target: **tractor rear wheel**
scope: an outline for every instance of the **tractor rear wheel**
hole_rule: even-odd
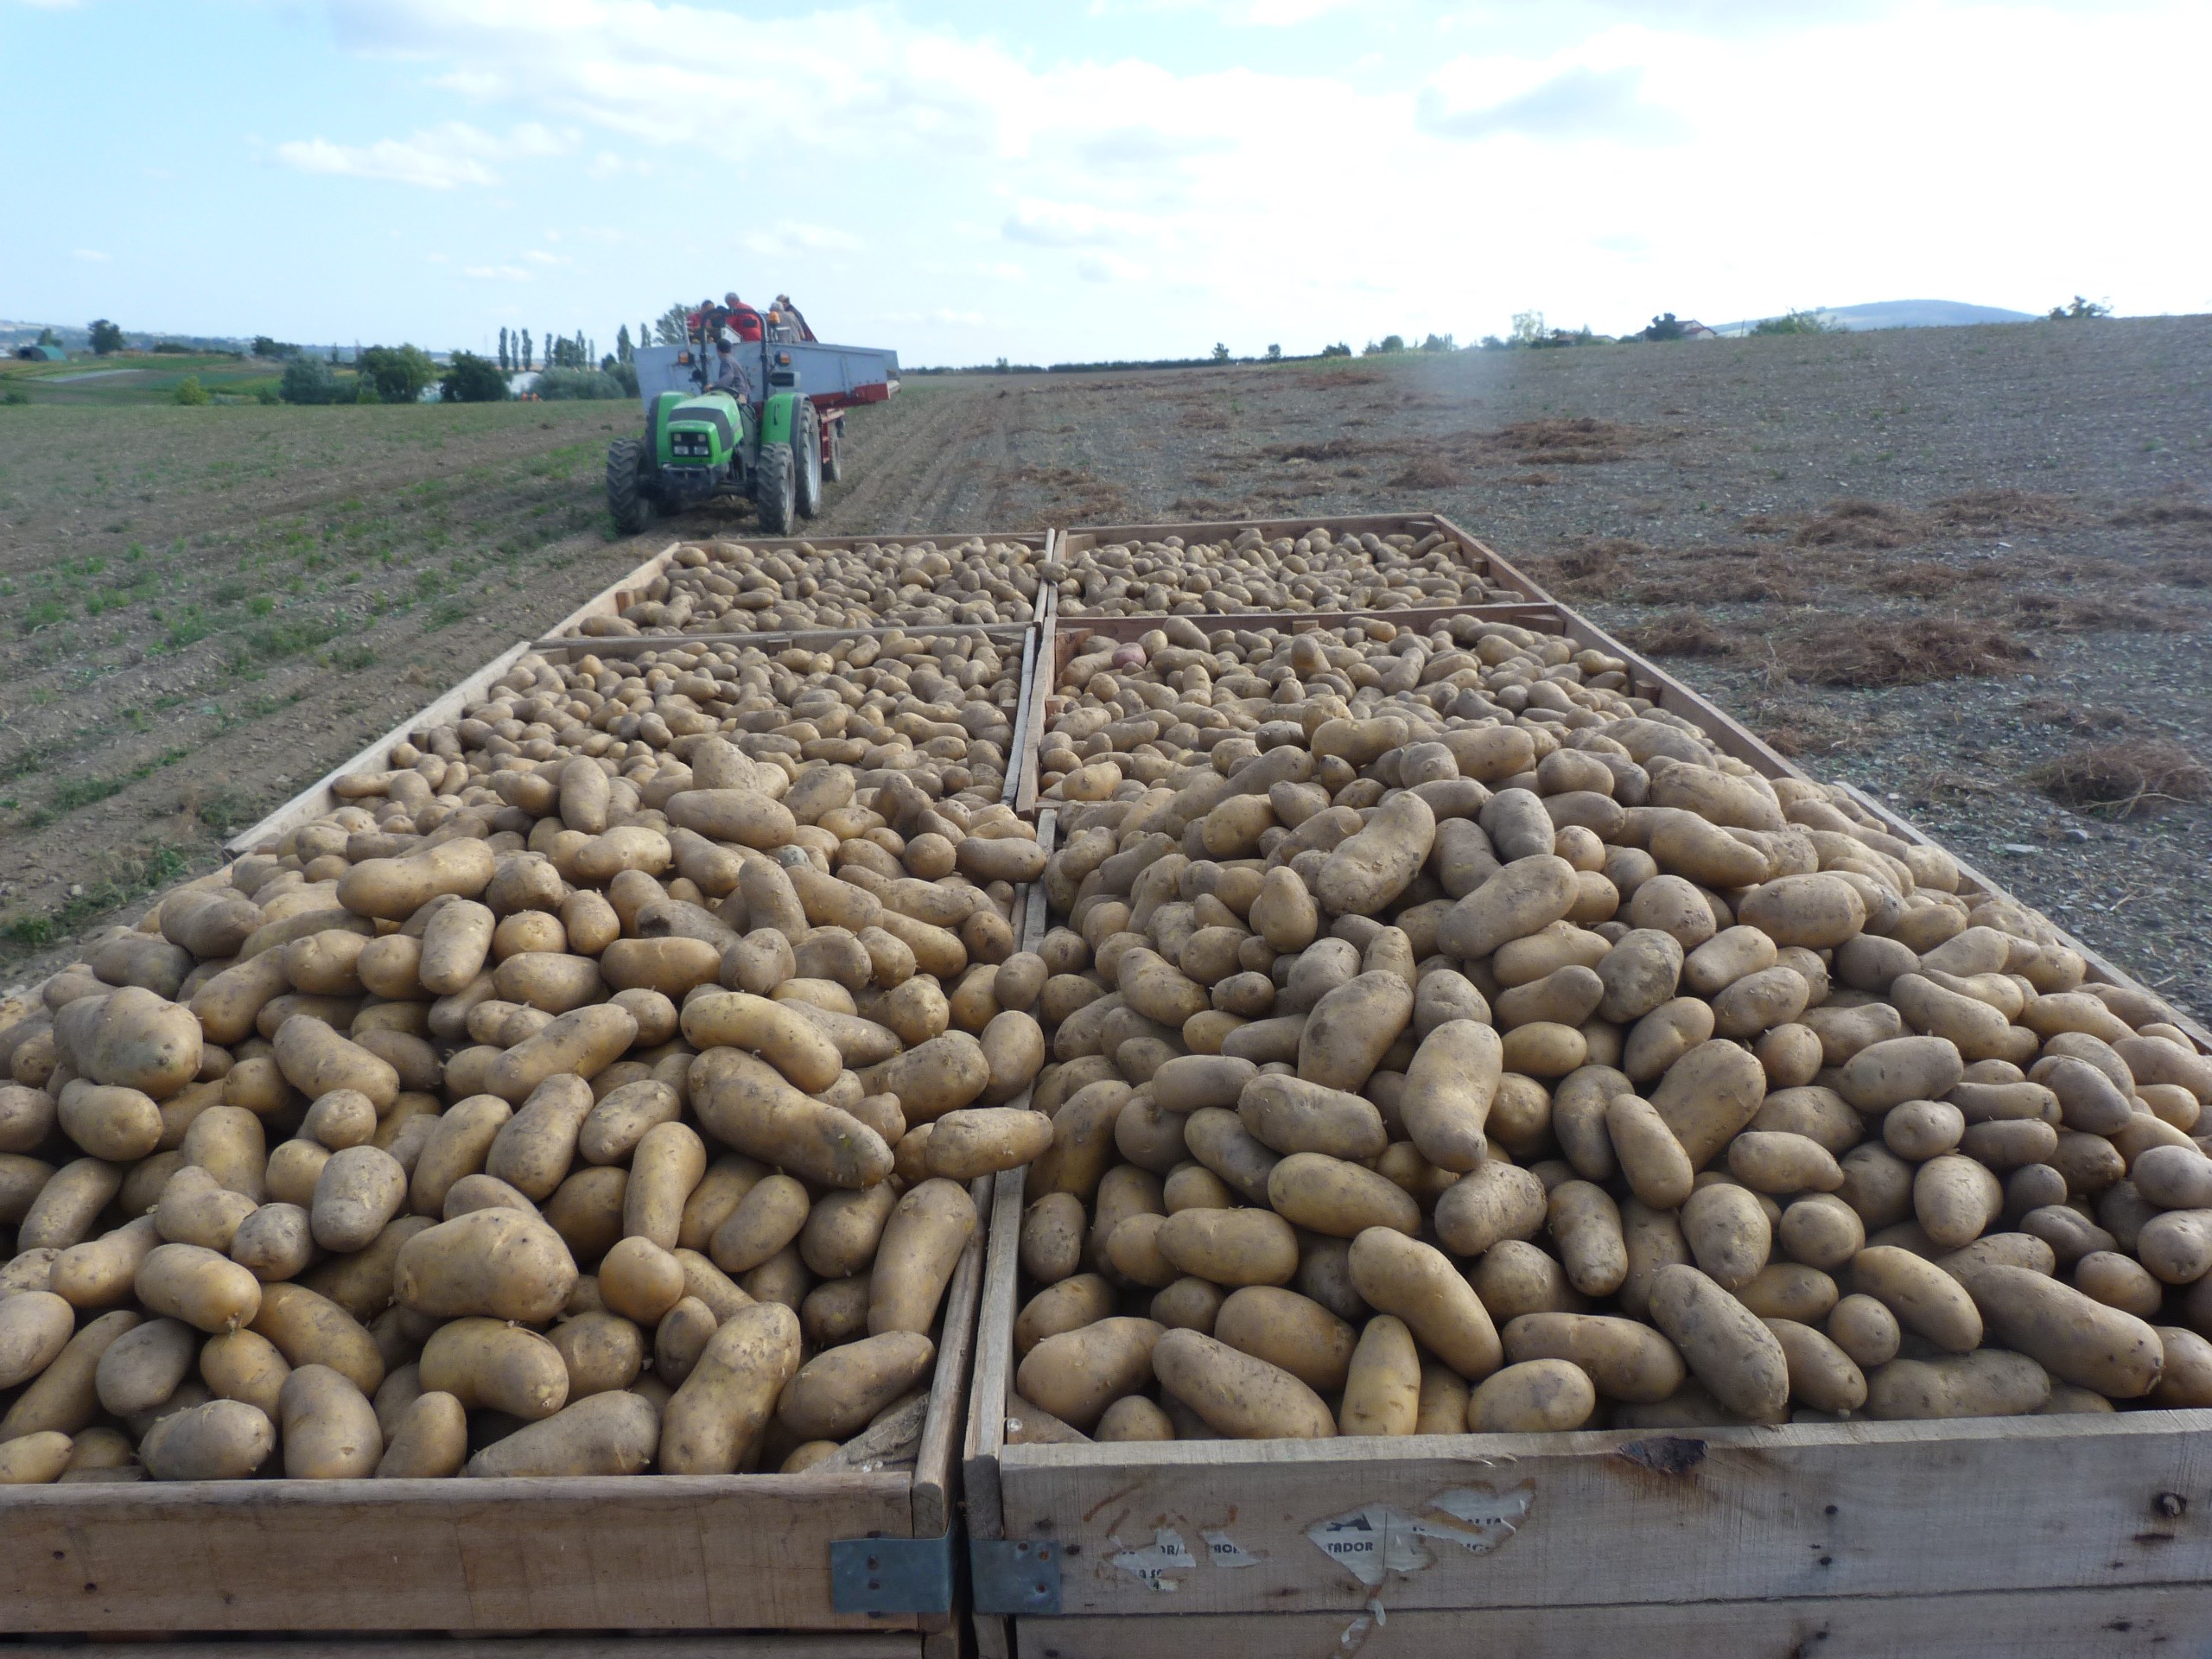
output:
[[[796,456],[789,443],[762,445],[754,482],[754,498],[760,532],[770,537],[785,537],[791,533],[796,516]]]
[[[607,463],[606,480],[608,507],[616,528],[623,534],[636,534],[645,529],[652,517],[654,503],[645,474],[645,454],[640,439],[622,437],[610,444]]]
[[[799,516],[809,519],[817,516],[822,508],[823,480],[818,413],[811,404],[801,400],[792,447],[797,466],[795,482],[796,509]]]
[[[825,460],[823,465],[823,476],[828,482],[840,482],[843,476],[843,420],[840,418],[828,422]]]

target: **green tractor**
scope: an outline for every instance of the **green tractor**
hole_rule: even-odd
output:
[[[851,406],[887,400],[899,386],[896,352],[821,344],[797,312],[779,307],[757,316],[760,339],[740,339],[715,307],[691,313],[683,344],[640,348],[634,358],[645,421],[644,436],[617,439],[608,448],[607,499],[614,524],[625,535],[643,531],[656,513],[677,514],[715,499],[742,498],[753,502],[762,535],[783,537],[822,509],[824,483],[842,478],[844,462],[843,416]]]

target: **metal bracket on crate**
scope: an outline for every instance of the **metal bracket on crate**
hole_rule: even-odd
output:
[[[953,1608],[953,1550],[950,1533],[927,1538],[875,1537],[832,1541],[830,1547],[833,1607],[840,1614],[946,1614]]]
[[[991,1540],[970,1538],[969,1552],[974,1610],[978,1613],[1000,1615],[1056,1614],[1061,1612],[1061,1568],[1059,1547],[1051,1540]]]

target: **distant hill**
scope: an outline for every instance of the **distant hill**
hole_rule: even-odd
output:
[[[1821,308],[1820,315],[1852,331],[1926,327],[1953,327],[2038,321],[2035,315],[2008,309],[1943,300],[1917,299],[1875,302],[1840,308]],[[1716,332],[1724,335],[1747,334],[1759,319],[1750,319],[1716,327]]]

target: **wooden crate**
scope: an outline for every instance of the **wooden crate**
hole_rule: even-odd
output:
[[[207,1638],[231,1632],[548,1637],[565,1632],[675,1637],[747,1631],[743,1650],[786,1655],[753,1633],[816,1633],[788,1650],[788,1659],[951,1658],[958,1635],[953,1611],[866,1613],[833,1586],[832,1547],[848,1540],[924,1541],[906,1553],[939,1559],[951,1584],[961,1433],[993,1193],[988,1180],[976,1183],[980,1228],[947,1287],[938,1367],[912,1468],[830,1475],[73,1484],[0,1489],[0,1631],[10,1636],[137,1631]],[[658,1639],[636,1647],[638,1655],[735,1652],[732,1642],[664,1647]],[[359,1643],[301,1646],[300,1656],[353,1655]],[[580,1649],[573,1642],[552,1643],[543,1659],[565,1659]],[[192,1652],[260,1652],[232,1640]],[[477,1652],[439,1643],[441,1656]]]
[[[225,844],[236,855],[313,820],[342,804],[330,787],[336,779],[355,772],[387,770],[390,747],[415,731],[454,719],[467,703],[479,699],[533,646],[525,640],[514,645],[372,742]],[[628,596],[648,583],[663,570],[681,543],[673,542],[570,613],[550,630],[555,635],[571,632],[588,616],[618,613]]]
[[[1326,528],[1334,535],[1371,533],[1379,537],[1403,533],[1420,538],[1433,531],[1441,532],[1459,562],[1494,583],[1529,599],[1544,601],[1551,595],[1500,555],[1441,514],[1399,513],[1339,517],[1312,517],[1294,519],[1202,522],[1139,525],[1078,526],[1061,532],[1057,551],[1063,562],[1078,562],[1093,548],[1119,543],[1157,541],[1173,535],[1186,543],[1230,540],[1249,528],[1267,537],[1297,537],[1314,528]]]
[[[978,1651],[988,1659],[1153,1659],[1195,1653],[1238,1659],[1313,1656],[1580,1655],[1630,1649],[1642,1659],[1705,1659],[1732,1654],[2080,1656],[2205,1649],[2212,1627],[2212,1411],[2142,1411],[2100,1415],[1552,1434],[1059,1446],[1008,1443],[1023,1172],[999,1175],[965,1452]],[[1701,724],[1719,747],[1770,777],[1804,775],[1740,724],[1570,609],[1551,603],[1511,619],[1627,659],[1634,692]],[[1069,629],[1132,638],[1161,619],[1070,619]],[[1878,800],[1859,800],[1902,838],[1929,840]],[[2099,982],[2136,982],[2071,938]],[[2001,885],[1962,860],[1961,891],[2003,893]],[[2212,1032],[2184,1017],[2182,1028],[2212,1052]]]

